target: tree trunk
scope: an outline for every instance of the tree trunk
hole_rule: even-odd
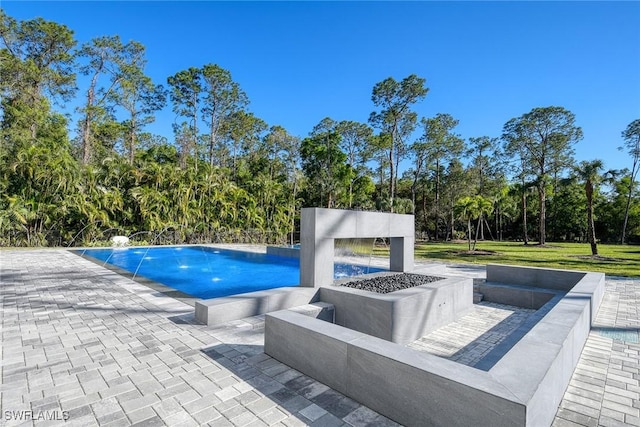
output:
[[[291,231],[290,244],[292,245],[294,244],[295,222],[295,205],[297,189],[297,179],[294,178],[293,195],[292,205],[291,216]]]
[[[86,106],[87,110],[83,122],[82,149],[82,161],[84,165],[88,164],[90,162],[92,154],[92,148],[90,131],[93,111],[92,110],[95,100],[95,89],[99,73],[102,69],[102,65],[97,72],[92,77],[90,86],[87,93],[87,102]]]
[[[523,235],[524,245],[528,245],[528,241],[527,220],[527,200],[526,191],[523,187],[522,200],[523,222]]]
[[[490,228],[490,227],[486,218],[483,216],[484,225],[486,226],[486,230],[487,230],[490,236],[490,238],[493,242],[495,240]],[[498,234],[498,231],[497,232]]]
[[[349,208],[351,209],[353,205],[353,184],[354,180],[352,179],[350,179],[349,186]]]
[[[479,230],[482,224],[482,214],[478,219],[478,223],[477,223],[474,241],[473,247],[473,251],[477,250],[476,249],[478,238]]]
[[[635,177],[637,163],[634,161],[630,178],[629,192],[628,195],[625,211],[624,221],[623,226],[621,240],[621,244],[624,244],[626,239],[626,231],[628,223],[628,219],[634,184],[634,175]]]
[[[416,183],[414,182],[411,188],[412,202],[412,215],[415,215],[416,209],[415,207],[416,203]]]
[[[129,140],[129,165],[133,165],[134,161],[135,151],[135,128],[136,130],[135,116],[136,115],[132,114],[130,131]]]
[[[437,241],[439,237],[439,232],[438,228],[439,224],[439,191],[440,183],[439,164],[439,160],[436,160],[436,175],[435,196],[434,227],[434,239]]]
[[[598,255],[597,244],[595,233],[595,230],[593,214],[593,186],[592,181],[588,180],[585,184],[585,189],[587,201],[588,228],[588,235],[589,241],[591,248],[592,255]]]
[[[546,191],[545,187],[544,182],[538,187],[539,193],[539,201],[540,205],[539,220],[539,243],[541,246],[545,245],[546,241]]]
[[[393,140],[391,149],[390,147],[389,156],[390,175],[389,180],[389,194],[390,208],[390,212],[394,212],[393,206],[395,189],[394,182],[394,170],[393,151],[394,153],[393,144]]]
[[[214,152],[216,140],[215,117],[215,109],[214,107],[210,118],[211,122],[210,127],[209,150],[209,164],[213,169],[214,163]]]
[[[450,211],[450,217],[451,237],[452,241],[455,237],[455,223],[454,212],[452,208]]]
[[[427,227],[428,221],[428,216],[426,198],[426,192],[423,185],[422,192],[422,205],[423,213],[422,211],[423,216],[424,226],[424,231],[425,229],[428,233],[428,225]]]

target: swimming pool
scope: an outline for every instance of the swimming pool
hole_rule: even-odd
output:
[[[111,248],[89,249],[75,252],[115,266],[142,277],[152,280],[196,298],[206,299],[281,287],[299,286],[299,260],[295,258],[277,256],[268,254],[229,250],[200,246],[188,246],[186,247],[159,247]],[[339,278],[383,271],[383,269],[358,265],[335,263],[334,277]]]

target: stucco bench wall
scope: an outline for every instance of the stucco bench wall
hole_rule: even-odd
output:
[[[220,324],[230,321],[263,314],[270,312],[308,304],[318,301],[319,293],[317,288],[291,287],[285,287],[247,293],[225,297],[199,300],[195,304],[195,316],[198,322],[211,326]]]
[[[550,271],[554,288],[570,290],[558,301],[550,301],[552,308],[486,372],[423,353],[355,331],[311,318],[300,320],[295,313],[281,312],[266,315],[265,352],[298,370],[319,380],[394,420],[406,425],[468,425],[472,424],[504,426],[511,425],[545,426],[550,425],[578,360],[604,292],[604,274]],[[540,277],[544,271],[525,271],[529,268],[500,266],[487,268],[488,280],[499,278],[508,284],[509,277]],[[519,284],[527,286],[541,286],[537,279],[529,282],[519,280]],[[499,270],[500,275],[490,274],[490,270]]]
[[[428,354],[415,351],[394,343],[288,310],[267,314],[265,325],[265,353],[396,421],[408,426],[429,425],[463,426],[476,425],[512,426],[523,425],[525,417],[525,405],[487,373]]]
[[[592,323],[602,300],[604,293],[604,283],[605,275],[601,273],[585,272],[556,269],[547,269],[535,267],[524,267],[493,264],[488,264],[486,268],[486,281],[508,284],[522,285],[530,287],[563,291],[571,294],[570,298],[574,299],[581,298],[588,298],[591,302],[590,322]]]

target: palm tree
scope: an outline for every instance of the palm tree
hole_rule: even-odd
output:
[[[479,215],[478,206],[477,202],[475,197],[471,197],[467,196],[460,199],[456,202],[455,209],[458,217],[463,218],[467,220],[467,230],[468,246],[470,252],[471,250],[471,236],[472,232],[471,223],[472,219]]]
[[[595,231],[593,213],[593,198],[594,188],[596,188],[600,181],[601,177],[600,173],[603,168],[603,162],[598,159],[591,161],[583,161],[576,167],[575,171],[579,177],[584,183],[587,202],[587,214],[588,236],[588,240],[591,246],[592,255],[594,256],[598,255],[597,245]]]
[[[629,188],[624,218],[624,224],[622,229],[621,244],[624,244],[626,239],[626,231],[629,217],[629,213],[634,186],[634,182],[640,168],[640,119],[636,119],[628,125],[622,136],[625,141],[625,146],[617,148],[622,151],[626,148],[633,161],[632,169],[630,173]]]
[[[478,221],[476,229],[475,237],[474,241],[473,250],[475,250],[477,243],[479,230],[485,217],[490,215],[493,211],[494,203],[489,199],[485,198],[480,195],[476,195],[474,198],[477,208],[476,208],[478,215]]]
[[[485,215],[490,215],[493,210],[493,204],[490,200],[478,195],[471,197],[467,196],[462,198],[457,201],[454,209],[459,217],[467,219],[467,233],[469,249],[475,251],[478,237],[478,231],[480,223]],[[476,230],[473,249],[471,243],[471,232],[472,234],[471,221],[476,218],[478,218],[478,223]]]

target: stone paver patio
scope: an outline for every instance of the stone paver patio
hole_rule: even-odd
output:
[[[438,329],[408,345],[412,349],[429,353],[470,366],[474,366],[518,327],[528,319],[536,310],[488,302],[481,302],[474,305],[474,311],[462,317],[457,321]]]
[[[364,425],[396,425],[392,421],[263,354],[263,318],[258,317],[232,322],[216,328],[195,324],[191,307],[64,250],[2,250],[0,254],[0,299],[2,324],[0,354],[1,386],[0,425],[146,426],[163,425],[177,426],[202,425],[227,426]],[[640,280],[608,277],[606,293],[594,327],[554,421],[554,426],[640,425],[640,347],[638,336],[640,328]],[[484,269],[424,263],[419,266],[425,271],[483,277]]]

